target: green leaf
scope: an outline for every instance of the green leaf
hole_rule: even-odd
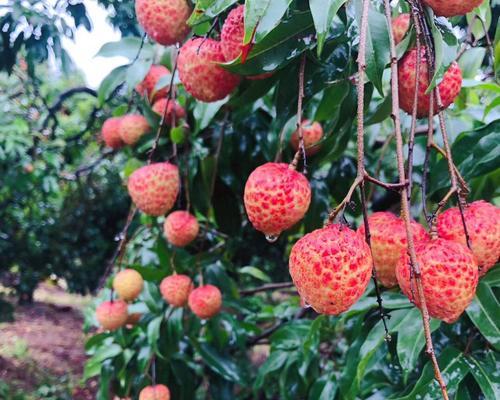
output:
[[[472,79],[476,77],[486,54],[486,49],[481,47],[474,47],[476,48],[471,48],[464,52],[458,61],[458,63],[462,72],[463,79]]]
[[[185,138],[184,127],[182,126],[178,126],[173,128],[170,130],[170,139],[171,139],[173,143],[180,144],[184,142]]]
[[[126,79],[125,79],[127,86],[127,90],[129,94],[133,91],[137,84],[141,82],[147,74],[152,64],[152,60],[138,59],[132,64],[127,68]]]
[[[239,366],[234,363],[231,358],[223,356],[216,351],[216,349],[205,343],[200,345],[197,349],[200,355],[208,367],[213,371],[218,374],[225,379],[232,382],[243,383],[243,380]]]
[[[199,132],[199,131],[204,129],[208,126],[222,106],[227,102],[227,99],[223,99],[215,102],[208,103],[200,102],[196,102],[195,106],[193,110],[193,114],[196,121],[196,125],[195,132]]]
[[[492,352],[488,352],[484,360],[480,360],[472,356],[465,357],[464,360],[467,364],[471,373],[481,389],[486,400],[497,400],[500,396],[500,361],[497,353]]]
[[[273,351],[262,365],[258,370],[256,378],[254,385],[255,388],[261,388],[265,381],[266,375],[278,370],[283,366],[289,357],[289,353],[284,351]]]
[[[319,105],[314,118],[315,121],[324,121],[332,118],[332,115],[335,115],[337,109],[339,109],[343,101],[349,93],[349,83],[345,81],[339,82],[325,89],[323,95],[322,99]]]
[[[141,45],[142,39],[138,37],[133,37],[129,36],[118,41],[105,43],[101,48],[96,55],[96,57],[113,57],[120,56],[128,58],[131,61],[137,57],[139,50],[141,51],[140,56],[145,59],[147,58],[152,60],[154,56],[154,47],[146,43],[144,43],[141,50]]]
[[[414,370],[420,354],[425,344],[425,338],[422,323],[421,313],[418,309],[414,308],[408,312],[408,315],[400,326],[397,332],[398,336],[397,341],[397,351],[400,364],[403,370],[403,377],[405,381],[408,379],[408,375]],[[430,324],[431,332],[435,331],[440,325],[442,322],[436,319],[431,319]]]
[[[197,25],[214,18],[224,11],[232,5],[238,1],[236,0],[198,0],[194,9],[192,13],[187,22],[191,26]]]
[[[277,26],[283,17],[289,6],[292,0],[272,0],[269,4],[261,18],[259,22],[255,33],[254,42],[259,42],[270,32]]]
[[[122,347],[117,344],[109,344],[111,345],[106,345],[98,349],[94,355],[86,362],[84,370],[84,374],[83,378],[86,380],[101,373],[101,367],[104,361],[108,359],[116,357],[122,353]]]
[[[470,12],[466,15],[467,23],[470,28],[472,33],[475,40],[480,40],[486,35],[485,28],[487,32],[490,28],[492,17],[492,9],[489,0],[484,0],[480,6],[475,8],[472,12]],[[480,20],[481,19],[484,23],[484,27]]]
[[[245,25],[245,32],[243,41],[246,45],[251,42],[258,25],[260,21],[263,17],[266,11],[271,3],[271,0],[245,0],[245,13],[244,17]]]
[[[114,68],[102,81],[98,90],[98,100],[100,105],[103,105],[104,103],[118,86],[125,82],[127,69],[126,65]]]
[[[312,386],[309,394],[308,399],[313,400],[330,400],[335,398],[336,393],[338,389],[338,384],[334,372],[326,375],[321,376]]]
[[[379,12],[370,4],[368,16],[368,26],[366,40],[366,75],[373,84],[382,97],[384,96],[383,92],[382,79],[383,73],[386,66],[390,61],[389,38],[386,16]],[[361,29],[362,1],[358,0],[355,2],[356,8],[356,15],[359,29]]]
[[[478,285],[476,291],[476,296],[470,305],[466,310],[467,314],[474,324],[485,338],[490,342],[495,349],[500,350],[500,330],[498,318],[500,314],[500,305],[491,288],[488,284],[481,280]]]
[[[271,282],[271,278],[261,270],[255,267],[251,266],[246,266],[241,268],[240,267],[239,272],[242,274],[246,274],[265,282]]]
[[[321,55],[325,41],[334,18],[341,6],[347,2],[347,0],[310,0],[309,5],[312,15],[317,35],[317,51],[318,57]]]
[[[158,316],[150,321],[148,324],[147,329],[147,339],[149,344],[155,349],[157,349],[157,347],[158,343],[157,343],[160,336],[160,330],[161,324],[163,320],[163,316]]]

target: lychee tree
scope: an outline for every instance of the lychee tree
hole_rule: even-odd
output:
[[[497,32],[498,7],[488,1],[472,2],[334,0],[310,1],[228,0],[151,0],[135,2],[138,25],[128,16],[132,3],[100,1],[115,11],[111,20],[129,36],[102,47],[100,56],[125,56],[130,61],[106,76],[97,93],[100,112],[107,116],[99,142],[116,150],[114,161],[122,171],[122,190],[131,196],[129,215],[119,233],[115,254],[107,263],[98,300],[87,313],[88,353],[85,378],[99,376],[99,399],[119,398],[228,399],[335,399],[498,398],[499,332],[498,314],[500,219],[498,207],[498,150],[499,146]]]

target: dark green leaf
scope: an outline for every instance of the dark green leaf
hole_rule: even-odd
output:
[[[333,19],[342,5],[346,3],[347,0],[310,0],[309,5],[312,15],[317,35],[317,53],[319,57],[322,52],[325,40],[332,24]]]

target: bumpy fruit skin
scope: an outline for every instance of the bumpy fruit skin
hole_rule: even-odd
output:
[[[212,285],[204,285],[206,286],[201,286],[193,290],[189,296],[188,301],[189,306],[192,312],[200,318],[203,319],[209,319],[219,313],[222,305],[222,296],[220,290],[216,287]]]
[[[120,131],[121,117],[113,117],[109,118],[103,123],[101,131],[102,137],[106,145],[111,148],[116,149],[120,148],[125,145],[120,136]]]
[[[141,390],[139,396],[139,400],[170,400],[170,392],[167,386],[160,384],[152,386],[148,386]]]
[[[169,102],[167,98],[162,98],[154,103],[152,110],[162,117],[165,112],[165,108],[167,107],[166,115],[165,116],[165,121],[167,125],[171,126],[172,125],[174,114],[175,116],[175,124],[178,124],[178,120],[185,118],[186,114],[184,108],[176,101],[172,99]]]
[[[120,298],[126,301],[131,301],[136,299],[139,295],[143,289],[144,281],[140,273],[135,270],[131,269],[124,269],[118,273],[115,277],[113,281],[113,287],[116,292]]]
[[[415,246],[417,261],[421,270],[421,279],[426,303],[430,316],[451,323],[457,320],[473,299],[478,281],[478,267],[472,252],[464,246],[458,243],[439,238],[430,241],[418,243]],[[399,285],[406,296],[414,301],[416,306],[420,308],[420,302],[415,283],[410,284],[410,267],[408,254],[404,252],[398,262],[396,269],[396,274]]]
[[[398,76],[399,84],[399,98],[401,108],[409,114],[412,113],[415,89],[416,85],[416,74],[417,52],[416,48],[407,52],[399,62]],[[446,108],[453,102],[460,92],[462,81],[462,76],[460,68],[456,62],[452,62],[438,87],[443,107]],[[427,64],[426,60],[427,56],[425,47],[421,47],[421,55],[418,97],[417,118],[427,117],[429,112],[430,95],[425,94],[429,84],[429,80]],[[433,109],[435,115],[439,110],[435,101]]]
[[[371,277],[372,261],[369,247],[360,235],[346,226],[335,224],[331,224],[321,229],[317,229],[301,238],[292,248],[289,260],[289,268],[292,279],[302,299],[319,313],[330,315],[337,315],[349,309],[361,296],[365,291]]]
[[[126,322],[128,318],[128,311],[127,304],[122,300],[116,300],[114,301],[106,301],[102,303],[97,307],[96,312],[96,317],[99,323],[104,329],[113,331],[123,326]]]
[[[197,220],[193,215],[186,211],[175,211],[168,215],[164,223],[164,233],[168,242],[177,247],[184,247],[191,243],[197,236],[199,232],[199,225]]]
[[[410,13],[403,13],[392,19],[392,29],[395,42],[397,44],[401,42],[408,31],[410,26]]]
[[[167,46],[181,42],[186,37],[190,30],[186,22],[191,13],[191,8],[186,0],[135,0],[135,9],[138,22],[144,29],[147,34],[154,40],[160,44]]]
[[[129,145],[133,145],[146,133],[151,129],[145,117],[141,115],[135,114],[128,114],[121,117],[121,122],[119,126],[119,130],[120,136],[123,142]]]
[[[131,174],[128,181],[128,191],[133,201],[137,207],[147,215],[156,216],[164,215],[172,208],[179,192],[180,180],[178,168],[174,165],[167,162],[163,162],[144,166],[138,169]]]
[[[238,76],[227,71],[218,65],[218,63],[224,63],[225,59],[222,53],[220,42],[210,39],[196,38],[186,42],[181,48],[178,59],[178,63],[179,77],[185,88],[192,96],[201,101],[206,102],[212,102],[223,99],[228,95],[236,88],[240,81]]]
[[[303,218],[308,209],[311,199],[311,190],[309,182],[304,175],[290,168],[288,164],[282,163],[267,163],[253,170],[246,183],[244,194],[244,203],[248,217],[254,228],[268,236],[277,236],[283,231],[291,227]]]
[[[317,153],[320,149],[318,143],[323,137],[323,130],[321,124],[318,122],[312,122],[308,120],[302,120],[302,131],[306,156],[311,156]],[[298,129],[291,135],[290,143],[293,149],[297,151],[299,147],[299,135]]]
[[[472,249],[480,269],[480,276],[483,275],[497,263],[500,257],[500,209],[487,202],[481,200],[471,203],[464,211],[464,215]],[[457,207],[447,210],[438,216],[437,227],[439,237],[457,242],[466,246],[466,241],[460,211]]]
[[[378,281],[384,286],[389,288],[397,285],[397,281],[395,269],[402,252],[406,250],[407,243],[405,225],[403,220],[390,212],[375,212],[368,219],[370,230],[372,255]],[[423,226],[413,220],[411,223],[414,243],[426,241],[430,239],[429,235]],[[365,235],[365,228],[363,223],[358,229],[358,232],[364,239]]]
[[[170,72],[165,66],[161,65],[151,65],[150,69],[145,77],[141,83],[136,86],[136,91],[141,95],[145,95],[152,101],[154,101],[167,96],[167,93],[169,88],[167,87],[161,89],[154,93],[155,87],[158,82],[162,77],[170,74]]]
[[[434,13],[438,16],[443,16],[448,17],[464,15],[468,13],[481,4],[484,0],[423,0],[424,3],[433,9]]]
[[[173,274],[175,275],[168,276],[163,279],[160,285],[160,291],[163,297],[167,303],[175,307],[183,307],[187,304],[189,295],[193,290],[193,284],[189,276],[180,274]]]

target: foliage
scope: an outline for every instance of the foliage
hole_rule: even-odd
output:
[[[145,290],[129,311],[143,314],[138,325],[92,335],[85,344],[90,357],[85,369],[85,378],[100,376],[99,399],[110,399],[112,392],[120,396],[136,396],[140,389],[151,382],[154,363],[158,382],[168,384],[174,399],[214,398],[219,399],[279,398],[284,399],[392,399],[439,398],[439,390],[426,354],[420,314],[397,289],[383,290],[382,299],[392,340],[385,341],[373,285],[350,310],[337,317],[319,316],[310,308],[302,308],[294,290],[261,291],[250,296],[244,291],[272,282],[288,282],[287,260],[291,246],[302,235],[322,226],[330,207],[342,200],[355,176],[356,92],[354,86],[359,39],[360,2],[329,1],[322,7],[319,2],[247,0],[247,20],[256,27],[253,47],[245,63],[238,60],[223,67],[238,74],[252,75],[273,71],[271,78],[258,81],[245,80],[230,98],[211,104],[196,102],[179,86],[177,97],[188,113],[189,135],[174,149],[171,137],[161,136],[156,160],[173,159],[187,176],[177,207],[185,209],[189,190],[191,205],[203,229],[199,239],[187,249],[174,249],[162,239],[161,220],[140,215],[140,224],[132,226],[124,264],[139,271],[146,281]],[[304,220],[272,244],[252,228],[244,214],[242,196],[245,180],[254,168],[275,158],[281,147],[283,160],[290,161],[293,156],[286,143],[296,124],[300,56],[306,55],[304,117],[321,122],[326,133],[319,154],[306,161],[313,194],[312,204]],[[487,107],[498,96],[499,86],[488,79],[498,73],[498,66],[487,56],[485,35],[477,34],[475,47],[468,48],[459,59],[465,77],[462,93],[447,114],[456,164],[472,188],[470,199],[499,200],[499,108]],[[452,326],[433,319],[431,325],[438,360],[452,399],[499,398],[499,266],[482,278],[473,303]],[[366,89],[366,168],[388,183],[397,181],[390,111],[388,28],[379,2],[373,2],[370,8]],[[97,102],[108,116],[122,114],[130,107],[145,114],[156,133],[160,119],[151,112],[150,104],[131,92],[154,60],[171,68],[174,49],[158,47],[137,37],[128,37],[103,47],[101,56],[125,55],[130,63],[114,70],[100,85]],[[223,291],[224,307],[218,317],[202,322],[186,309],[171,309],[164,304],[157,287],[162,278],[171,274],[174,270],[215,285]],[[452,25],[428,16],[437,46],[436,83],[466,40],[466,18],[452,18]],[[210,28],[215,17],[223,19],[235,1],[198,1],[191,21],[197,34],[218,34]],[[433,210],[448,188],[447,162],[435,151],[431,154],[426,206]],[[147,159],[155,134],[145,135],[134,149],[125,148],[112,159],[124,179]],[[421,187],[426,138],[419,135],[415,145],[412,201],[414,217],[423,221]],[[399,209],[399,195],[371,187],[369,210]],[[362,209],[349,206],[345,215],[348,222],[359,226]],[[400,56],[414,40],[413,30],[397,49]],[[97,325],[91,308],[86,317],[88,331]],[[109,279],[96,304],[111,296]],[[405,114],[402,127],[406,140],[412,119]],[[489,2],[484,11],[494,29]],[[102,170],[101,180],[112,180]],[[407,11],[406,2],[396,8]],[[112,196],[118,201],[119,189]],[[127,34],[137,33],[127,27]]]

